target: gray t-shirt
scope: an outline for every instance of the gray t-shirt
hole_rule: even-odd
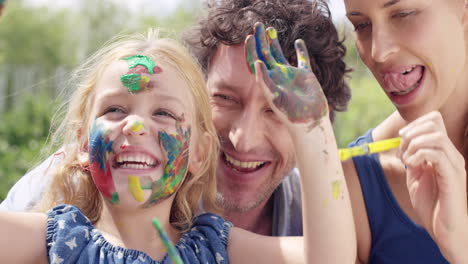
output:
[[[281,183],[273,193],[273,225],[272,236],[303,236],[302,213],[300,178],[299,173],[297,169],[294,169]]]

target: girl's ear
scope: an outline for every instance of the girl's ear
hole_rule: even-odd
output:
[[[188,170],[194,175],[198,174],[203,165],[203,163],[206,158],[205,152],[203,152],[207,149],[210,149],[212,142],[211,138],[207,132],[205,132],[200,136],[198,137],[196,142],[191,141],[190,151],[190,155],[188,167]]]
[[[79,146],[78,155],[77,157],[79,162],[82,167],[87,167],[89,164],[89,157],[88,144],[88,140],[86,140]],[[82,134],[82,130],[80,127],[77,132],[77,142],[81,142]]]

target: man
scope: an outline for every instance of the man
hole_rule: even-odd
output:
[[[313,69],[327,97],[330,107],[331,119],[334,111],[343,111],[350,97],[350,91],[344,81],[344,76],[348,71],[342,59],[345,54],[345,48],[339,40],[326,4],[320,0],[315,2],[304,0],[217,0],[207,2],[207,13],[198,26],[185,33],[184,38],[200,62],[206,74],[214,122],[221,140],[221,148],[218,171],[218,189],[226,220],[233,222],[237,226],[259,234],[278,236],[291,236],[302,235],[301,199],[299,178],[294,168],[295,160],[292,142],[286,128],[273,114],[253,74],[249,71],[244,52],[244,41],[247,35],[253,33],[254,22],[262,22],[267,26],[276,27],[285,58],[293,65],[298,65],[293,42],[301,37],[307,45]],[[51,156],[51,160],[32,171],[13,187],[2,207],[15,210],[24,210],[32,205],[31,201],[39,199],[41,186],[47,186],[47,180],[40,176],[31,176],[47,173],[57,159]]]
[[[0,0],[0,17],[2,14],[3,10],[6,3],[5,2],[7,1],[3,0]]]

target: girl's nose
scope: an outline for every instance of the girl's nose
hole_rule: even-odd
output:
[[[124,134],[128,136],[138,136],[147,135],[148,133],[148,131],[143,121],[133,118],[133,119],[128,121],[125,125],[123,129]]]

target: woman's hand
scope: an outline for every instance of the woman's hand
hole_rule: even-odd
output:
[[[268,28],[265,32],[265,26],[261,23],[255,23],[255,36],[249,35],[246,39],[245,48],[247,61],[249,65],[250,70],[256,74],[258,81],[263,83],[265,95],[272,108],[282,120],[288,123],[296,123],[305,124],[309,130],[316,126],[323,117],[328,118],[328,106],[327,101],[320,84],[311,69],[309,57],[305,43],[301,40],[296,40],[295,45],[298,61],[298,67],[291,66],[285,58],[283,54],[274,28]]]
[[[410,123],[399,132],[402,139],[400,149],[400,158],[407,167],[407,184],[412,204],[420,222],[436,242],[444,255],[450,262],[457,262],[461,254],[467,254],[466,250],[461,250],[468,242],[468,225],[466,172],[465,167],[465,159],[448,137],[441,114],[437,112],[431,112]]]

